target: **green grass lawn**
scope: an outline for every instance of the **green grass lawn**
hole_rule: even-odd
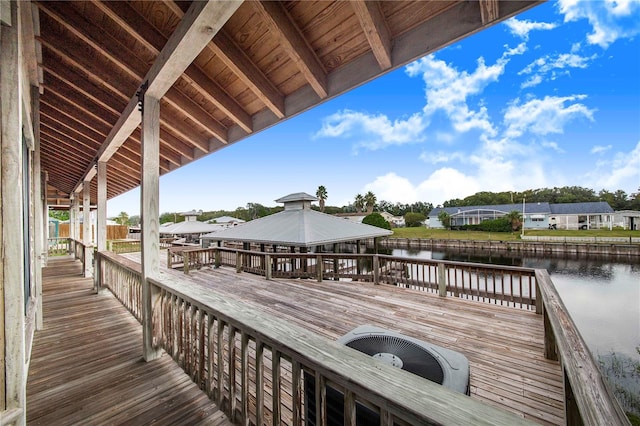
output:
[[[520,240],[520,233],[491,233],[475,231],[456,231],[440,229],[431,229],[424,227],[417,227],[413,228],[394,228],[392,237],[405,238],[447,239],[462,240],[505,241]],[[608,230],[525,230],[525,235],[534,236],[579,237],[640,237],[640,230],[631,231],[619,230]]]

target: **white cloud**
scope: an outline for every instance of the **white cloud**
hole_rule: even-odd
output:
[[[637,23],[640,12],[640,3],[636,0],[616,0],[594,1],[559,0],[558,5],[559,12],[564,15],[564,21],[569,22],[587,19],[592,28],[592,32],[588,34],[586,39],[589,44],[594,44],[606,49],[609,45],[622,38],[632,38],[640,33],[640,27]]]
[[[640,140],[630,152],[617,152],[609,159],[603,159],[598,162],[596,167],[591,173],[587,174],[588,184],[593,188],[604,188],[610,190],[615,190],[630,187],[634,190],[640,186]]]
[[[419,159],[427,163],[434,164],[443,163],[447,163],[453,161],[464,161],[468,155],[462,152],[450,152],[438,151],[436,152],[424,152],[420,154]]]
[[[560,75],[565,75],[569,73],[569,69],[574,68],[586,69],[590,62],[597,58],[597,54],[589,57],[581,56],[575,53],[564,53],[566,54],[546,55],[535,60],[518,73],[518,75],[527,75],[531,74],[531,77],[521,84],[521,88],[531,87],[541,83],[545,78],[554,80]]]
[[[592,148],[590,152],[590,153],[595,154],[599,154],[603,153],[612,149],[612,145],[603,146],[597,145],[593,147]]]
[[[316,133],[315,137],[353,137],[362,138],[358,145],[373,150],[383,148],[390,145],[398,145],[418,142],[424,139],[423,131],[425,127],[421,114],[417,113],[404,120],[398,119],[392,121],[384,114],[374,115],[348,110],[343,110],[329,116],[323,120],[322,128]]]
[[[396,203],[394,202],[412,203],[419,200],[416,189],[413,186],[408,179],[399,176],[394,173],[389,173],[385,175],[377,177],[374,181],[364,186],[363,192],[372,191],[376,196],[378,200],[384,200]]]
[[[476,68],[473,72],[459,71],[445,62],[430,55],[410,64],[405,68],[408,75],[413,76],[421,75],[425,83],[426,104],[423,110],[426,117],[430,117],[439,112],[444,112],[450,121],[454,129],[459,132],[467,132],[473,129],[477,129],[492,135],[496,132],[489,118],[486,107],[480,106],[475,109],[471,108],[468,103],[471,97],[478,95],[490,84],[498,81],[504,70],[508,60],[504,58],[498,59],[494,65],[487,66],[482,57],[478,59]]]
[[[556,142],[548,141],[544,141],[540,143],[543,147],[552,149],[558,153],[565,153],[565,152]]]
[[[505,135],[510,138],[517,138],[528,132],[536,135],[559,134],[563,133],[565,125],[574,120],[581,119],[593,120],[594,110],[577,101],[585,99],[587,95],[574,95],[565,97],[547,96],[543,99],[534,98],[521,105],[518,98],[510,104],[504,114]]]
[[[557,24],[553,23],[537,22],[526,20],[519,20],[515,17],[509,19],[505,21],[505,24],[509,29],[512,34],[521,38],[528,41],[530,31],[536,31],[545,30],[543,31],[551,30],[557,27]]]

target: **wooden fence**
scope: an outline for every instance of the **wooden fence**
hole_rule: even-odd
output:
[[[107,225],[107,240],[127,239],[128,234],[128,226],[124,225]],[[68,238],[70,235],[70,225],[67,223],[61,223],[58,227],[58,238]],[[83,228],[81,225],[79,228],[80,235],[76,238],[79,240],[83,240]],[[92,224],[91,228],[92,240],[95,239],[95,228]]]

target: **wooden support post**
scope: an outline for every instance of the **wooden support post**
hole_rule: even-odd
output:
[[[236,251],[236,272],[238,273],[242,272],[243,259],[244,253],[240,252],[241,251]]]
[[[90,200],[90,181],[84,181],[83,188],[83,228],[84,262],[84,277],[87,278],[92,276],[92,246],[91,223]]]
[[[161,351],[154,345],[153,336],[153,310],[159,299],[159,290],[150,284],[149,279],[159,277],[159,143],[160,101],[148,95],[143,97],[142,132],[141,154],[142,160],[141,185],[141,250],[142,292],[143,357],[147,362],[161,357]]]
[[[0,314],[3,319],[0,331],[0,349],[3,353],[4,362],[0,363],[0,411],[18,409],[22,410],[14,424],[23,426],[26,422],[26,380],[27,376],[26,363],[25,320],[25,292],[23,232],[22,179],[21,172],[22,162],[22,99],[20,75],[20,69],[18,1],[11,1],[8,6],[12,26],[0,24],[0,106],[0,189],[0,203],[2,210],[0,221],[0,249],[2,253],[0,275]],[[2,1],[4,7],[8,2]]]
[[[380,271],[379,258],[377,254],[374,254],[372,263],[373,271],[373,280],[375,285],[379,285],[379,277]]]
[[[107,196],[107,163],[99,160],[97,167],[97,207],[96,230],[96,240],[97,252],[101,252],[106,250],[107,236],[106,216]],[[94,271],[94,280],[96,292],[100,292],[102,283],[100,259],[96,256]]]
[[[323,271],[324,267],[322,255],[317,255],[316,258],[316,265],[317,281],[322,283],[323,279]]]
[[[183,261],[183,270],[184,274],[189,274],[190,266],[190,254],[188,250],[184,250],[182,251]]]
[[[550,360],[557,361],[558,357],[557,345],[555,335],[550,321],[546,310],[544,310],[542,314],[543,315],[544,335],[545,358]]]
[[[267,280],[271,280],[272,278],[271,258],[270,254],[266,253],[264,255],[265,262],[264,268],[265,272],[265,276]]]
[[[446,297],[447,295],[446,269],[446,267],[444,263],[438,263],[438,267],[437,271],[438,273],[437,277],[438,283],[438,288],[439,296],[442,297]]]
[[[335,280],[335,281],[339,280],[339,268],[338,259],[334,256],[333,263],[333,280]],[[334,242],[333,247],[333,253],[334,255],[338,253],[338,244]]]
[[[97,222],[96,231],[97,237],[96,239],[98,251],[102,251],[106,250],[107,232],[106,220],[107,206],[107,163],[103,161],[99,161],[97,167]]]
[[[358,277],[361,275],[362,271],[361,272],[361,267],[360,256],[358,256],[356,260],[356,273]],[[361,253],[360,248],[361,242],[362,241],[358,240],[356,242],[356,254],[360,255]],[[358,279],[359,278],[354,279],[357,281]]]
[[[75,244],[74,242],[77,238],[75,226],[76,222],[76,214],[77,198],[75,193],[70,193],[69,228],[69,238],[70,242],[69,247],[69,251],[75,253]]]
[[[46,262],[48,243],[47,233],[48,227],[48,210],[42,206],[46,206],[46,183],[43,190],[43,182],[41,170],[40,133],[39,88],[35,86],[31,86],[32,116],[34,139],[33,174],[32,178],[34,206],[34,225],[35,245],[34,294],[36,302],[36,329],[40,331],[43,327],[42,300],[42,269]]]

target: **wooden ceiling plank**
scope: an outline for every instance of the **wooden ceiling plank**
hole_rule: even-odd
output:
[[[223,29],[216,34],[211,43],[207,45],[207,49],[221,60],[256,96],[259,100],[279,118],[283,118],[285,114],[284,96],[248,56]],[[168,1],[167,4],[170,8],[177,16],[181,17],[185,13],[180,6],[173,1]]]
[[[284,97],[276,87],[225,31],[220,31],[214,38],[212,43],[207,46],[221,60],[258,98],[269,109],[279,118],[284,118],[285,114],[285,108]]]
[[[322,99],[328,97],[327,82],[327,76],[319,60],[295,24],[290,17],[282,4],[278,1],[258,1],[253,3],[263,16],[272,33],[278,37],[280,43],[287,52],[292,60],[298,67],[317,95]]]
[[[146,93],[159,99],[163,96],[227,20],[239,6],[242,2],[194,2],[189,9],[163,48],[158,57],[143,80],[148,84]],[[105,154],[112,151],[115,146],[120,146],[129,136],[141,122],[141,115],[137,107],[138,97],[134,95],[102,146],[94,162],[88,166],[85,177],[97,161],[107,161]],[[79,181],[76,188],[83,183]]]
[[[150,83],[146,93],[158,99],[162,98],[168,90],[183,73],[212,39],[242,3],[242,1],[217,1],[215,2],[193,2],[176,29],[167,42],[149,71],[145,79]]]
[[[380,66],[380,70],[386,70],[392,67],[392,60],[391,56],[392,42],[388,28],[378,2],[361,0],[355,0],[350,3],[363,29],[365,35]]]
[[[127,73],[134,81],[140,81],[148,66],[118,40],[111,36],[100,28],[90,23],[76,12],[70,11],[64,14],[50,4],[43,7],[47,14],[63,25],[79,38],[119,67],[123,71]],[[190,99],[176,89],[171,89],[164,99],[186,114],[204,130],[211,135],[227,141],[227,129]],[[188,140],[192,140],[195,146],[207,153],[207,138],[199,136],[192,127],[182,126],[177,121],[174,129]],[[171,125],[164,119],[161,124]],[[126,56],[128,61],[124,61],[122,56]],[[119,115],[120,108],[114,115]],[[197,123],[201,119],[204,123]]]
[[[226,142],[228,138],[227,133],[227,128],[222,125],[219,121],[212,117],[197,103],[174,87],[172,87],[163,99],[173,107],[185,115],[199,127],[210,135],[222,140]],[[207,152],[206,148],[199,145],[197,146]]]
[[[486,25],[498,19],[499,15],[499,0],[480,0],[479,3],[480,7],[481,17],[483,25]]]
[[[167,42],[167,38],[154,27],[146,21],[144,17],[139,15],[137,11],[124,2],[115,2],[111,1],[107,2],[102,1],[95,4],[101,10],[115,22],[128,32],[128,34],[144,45],[155,54],[159,53]],[[184,96],[182,104],[173,102],[176,107],[180,109],[187,115],[194,118],[196,123],[216,137],[226,142],[227,138],[227,130],[220,122],[210,115],[197,104],[188,97]],[[250,124],[250,117],[247,115],[242,117],[243,121]],[[231,98],[226,101],[236,103]],[[188,70],[195,65],[189,65]],[[166,96],[165,100],[172,102]],[[233,109],[230,106],[223,109]],[[185,14],[182,12],[180,18]]]

